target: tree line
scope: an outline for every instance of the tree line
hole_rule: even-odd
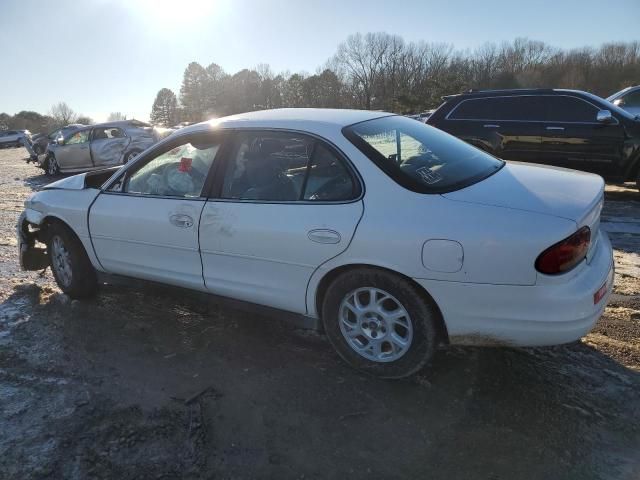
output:
[[[51,107],[48,113],[44,115],[34,111],[21,111],[14,115],[10,115],[6,113],[0,113],[0,130],[28,130],[33,133],[46,133],[70,124],[77,124],[90,125],[94,123],[92,118],[82,114],[76,113],[66,102],[59,102]],[[127,120],[127,116],[119,112],[111,112],[107,121]]]
[[[383,33],[352,34],[337,47],[335,54],[314,74],[281,72],[275,75],[267,64],[229,74],[214,62],[205,68],[197,62],[190,63],[185,70],[179,95],[166,87],[159,91],[153,104],[151,122],[170,126],[182,121],[195,122],[211,118],[254,110],[284,107],[323,107],[376,109],[402,113],[415,113],[439,106],[442,96],[472,89],[495,88],[568,88],[585,90],[605,97],[627,86],[640,83],[640,41],[619,42],[568,50],[557,48],[540,41],[518,38],[510,42],[487,43],[473,50],[457,50],[450,44],[406,41],[400,36]]]
[[[150,119],[152,123],[168,126],[254,110],[287,107],[361,108],[406,113],[415,113],[439,106],[442,96],[471,89],[543,87],[581,89],[605,97],[627,86],[640,83],[640,41],[607,43],[600,46],[574,49],[560,49],[539,41],[519,37],[510,42],[486,43],[473,50],[456,50],[450,43],[406,42],[401,36],[384,33],[358,34],[350,36],[338,46],[334,55],[313,74],[284,72],[276,73],[266,64],[232,73],[225,72],[222,67],[214,63],[205,67],[194,61],[186,67],[178,95],[168,88],[160,89],[153,103]],[[0,129],[27,129],[33,132],[48,131],[70,123],[92,124],[92,119],[74,112],[65,102],[54,105],[46,115],[24,110],[12,116],[0,112]],[[113,111],[108,120],[125,119],[121,113]]]

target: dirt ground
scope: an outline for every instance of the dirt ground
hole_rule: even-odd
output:
[[[160,287],[105,286],[93,301],[72,302],[57,289],[50,274],[18,271],[14,227],[26,195],[47,181],[34,166],[25,164],[23,149],[0,150],[0,479],[50,478],[55,479],[261,478],[332,479],[354,478],[513,479],[640,479],[640,194],[628,187],[608,187],[602,225],[615,243],[617,268],[615,294],[595,330],[580,342],[559,347],[530,349],[450,348],[442,350],[425,370],[407,381],[380,381],[344,366],[322,335],[292,328],[288,324]]]

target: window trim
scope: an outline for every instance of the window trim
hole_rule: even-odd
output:
[[[327,138],[308,131],[287,128],[265,127],[237,127],[223,130],[230,133],[227,137],[227,144],[222,157],[218,164],[221,173],[216,178],[207,198],[208,201],[231,203],[277,204],[314,205],[351,204],[363,199],[365,192],[365,185],[360,174],[344,152]],[[231,159],[229,155],[238,135],[247,132],[264,132],[289,133],[307,136],[317,142],[321,142],[343,165],[349,174],[356,190],[356,194],[353,199],[329,201],[308,200],[302,199],[282,201],[276,200],[230,199],[221,197],[224,180],[224,176],[228,163]]]
[[[464,99],[454,106],[443,119],[450,121],[468,121],[499,122],[526,123],[561,124],[595,125],[603,125],[596,121],[591,122],[577,121],[571,121],[533,120],[519,120],[497,119],[490,119],[472,118],[468,119],[450,118],[451,115],[457,110],[459,106],[468,101],[483,101],[496,98],[536,97],[534,98],[547,97],[553,98],[558,97],[567,97],[579,100],[590,105],[596,109],[596,112],[604,109],[585,99],[578,96],[565,94],[553,95],[546,94],[544,95],[519,95],[500,95],[481,97],[473,97]],[[619,124],[619,119],[611,113],[616,122],[608,125],[612,126]]]
[[[143,154],[135,158],[134,161],[127,164],[106,181],[101,188],[101,194],[128,196],[138,198],[145,198],[168,199],[182,201],[207,201],[212,182],[215,177],[216,173],[219,169],[220,161],[216,162],[226,147],[229,142],[228,135],[224,135],[223,129],[209,132],[205,131],[188,132],[174,137],[167,137],[167,140],[156,144]],[[222,136],[220,146],[206,175],[201,194],[197,197],[186,197],[163,195],[143,194],[109,190],[112,186],[120,180],[125,182],[127,178],[151,161],[163,154],[178,146],[185,144],[195,137],[209,135],[213,137]]]

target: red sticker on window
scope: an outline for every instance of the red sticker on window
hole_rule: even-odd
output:
[[[178,168],[179,171],[184,172],[189,172],[191,169],[192,163],[192,159],[190,158],[183,157],[180,161],[180,165]]]

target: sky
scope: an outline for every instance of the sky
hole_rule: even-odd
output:
[[[64,101],[77,112],[90,116],[96,121],[105,121],[110,112],[117,111],[147,121],[157,91],[166,86],[178,94],[184,69],[193,60],[205,65],[215,62],[229,73],[268,62],[274,71],[306,72],[313,73],[335,53],[337,45],[351,34],[382,31],[401,35],[405,40],[449,43],[459,49],[472,49],[488,41],[497,42],[522,37],[543,41],[557,47],[568,48],[599,45],[604,42],[640,40],[640,0],[261,0],[0,0],[0,112],[14,114],[24,109],[46,113],[55,102]]]

